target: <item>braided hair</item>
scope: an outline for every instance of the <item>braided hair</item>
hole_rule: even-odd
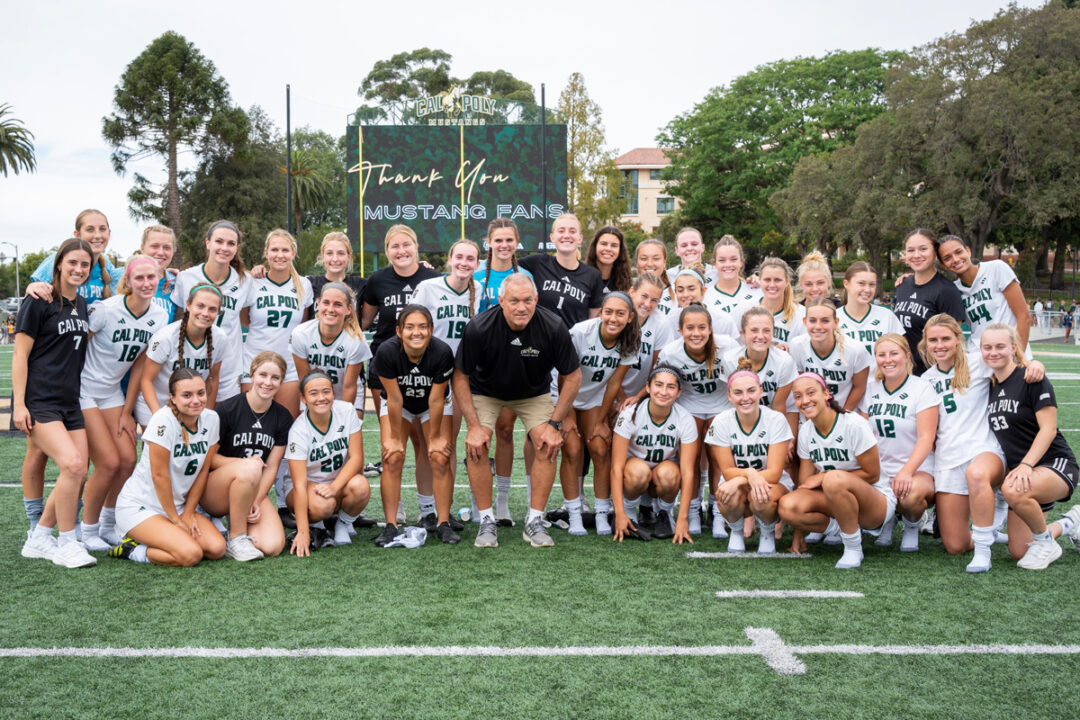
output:
[[[486,296],[488,292],[491,271],[493,248],[491,242],[491,237],[494,231],[500,229],[508,228],[513,230],[516,241],[520,241],[520,235],[517,227],[513,220],[506,218],[495,218],[489,224],[487,233],[488,243],[488,251],[486,259],[486,269],[483,290]],[[516,254],[516,251],[511,257],[512,272],[519,272]]]
[[[202,284],[194,287],[189,294],[183,315],[180,322],[179,331],[179,340],[177,348],[178,362],[179,367],[184,367],[184,348],[189,341],[187,330],[190,317],[190,311],[187,307],[199,292],[210,292],[216,294],[221,300],[221,293],[214,285]],[[205,331],[204,340],[207,350],[207,364],[208,370],[213,367],[213,325]]]
[[[189,446],[189,438],[186,427],[180,419],[180,413],[171,396],[175,393],[175,387],[179,382],[191,379],[198,379],[205,382],[201,375],[192,369],[182,366],[176,369],[169,377],[168,386],[170,397],[169,406],[173,414],[181,428],[182,436],[185,447]]]

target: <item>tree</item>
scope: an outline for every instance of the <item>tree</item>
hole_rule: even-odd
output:
[[[132,214],[137,217],[162,217],[177,233],[181,230],[179,153],[184,149],[202,151],[215,142],[241,143],[248,130],[245,112],[231,105],[228,87],[211,62],[180,34],[169,31],[154,40],[126,69],[115,89],[113,114],[103,118],[103,137],[114,148],[112,159],[115,172],[123,175],[130,160],[153,155],[164,157],[167,180],[161,190],[144,177],[136,173],[135,186],[129,196]]]
[[[294,193],[301,204],[302,221],[297,217],[297,229],[319,225],[339,226],[344,227],[347,221],[346,212],[346,191],[347,183],[344,152],[344,136],[336,139],[328,133],[304,127],[293,132],[292,139],[293,151]],[[301,166],[314,174],[320,187],[315,195],[305,191],[302,198],[300,185],[307,181],[299,179],[296,174]]]
[[[0,104],[0,172],[6,177],[11,172],[17,175],[21,169],[32,173],[36,168],[36,160],[33,142],[34,135],[24,125],[19,119],[11,116],[11,104]]]
[[[886,71],[899,57],[899,53],[869,49],[851,52],[835,52],[820,58],[799,58],[766,64],[734,80],[730,86],[714,88],[693,110],[673,119],[657,138],[661,146],[671,148],[672,163],[665,171],[665,178],[673,181],[670,192],[684,200],[682,215],[687,223],[699,228],[708,236],[728,232],[744,237],[758,237],[779,225],[767,200],[772,193],[785,186],[796,162],[803,156],[824,152],[854,141],[857,127],[883,111]]]
[[[598,104],[589,97],[582,74],[575,72],[570,77],[558,100],[557,111],[558,119],[567,125],[567,194],[569,210],[577,215],[586,230],[615,221],[625,211],[625,197],[621,197],[624,178],[614,163],[615,153],[606,147],[602,113]]]
[[[304,226],[303,218],[305,213],[324,205],[331,194],[331,181],[328,173],[320,166],[319,159],[313,151],[303,149],[293,150],[291,166],[293,211],[296,231],[302,230]],[[283,172],[287,169],[282,167]]]

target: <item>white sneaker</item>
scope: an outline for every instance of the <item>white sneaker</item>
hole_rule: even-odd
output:
[[[715,539],[727,538],[728,534],[726,522],[722,515],[714,512],[712,524],[712,537]]]
[[[1046,568],[1063,554],[1061,547],[1054,539],[1049,541],[1034,541],[1029,544],[1028,549],[1024,556],[1018,561],[1017,566],[1024,569],[1033,570],[1041,570]]]
[[[23,558],[52,560],[54,556],[57,546],[57,539],[50,535],[43,538],[35,538],[33,531],[28,531],[27,538],[21,550],[21,554]]]
[[[934,507],[930,507],[924,512],[921,523],[920,530],[921,534],[933,535],[933,529],[936,518],[936,511]]]
[[[742,553],[746,551],[745,540],[742,531],[736,531],[734,532],[730,532],[728,540],[727,551],[730,553]]]
[[[991,554],[989,548],[981,549],[976,546],[973,557],[965,569],[967,573],[981,573],[988,572],[991,568]]]
[[[88,553],[84,545],[78,541],[58,544],[52,558],[54,564],[72,569],[86,567],[91,567],[97,565],[97,560]]]
[[[1074,529],[1068,536],[1076,548],[1079,553],[1080,551],[1080,504],[1076,504],[1064,515],[1074,521]]]
[[[844,552],[840,560],[835,565],[835,569],[852,569],[860,567],[863,559],[863,552],[861,548],[851,548],[845,547]]]
[[[84,534],[84,538],[83,543],[88,551],[97,552],[101,552],[108,551],[112,546],[97,534]]]
[[[825,537],[825,533],[815,532],[805,534],[804,541],[807,544],[814,544],[819,543],[823,541]]]
[[[240,562],[244,562],[261,559],[265,556],[254,544],[250,537],[246,534],[241,534],[235,537],[229,538],[226,542],[226,555]]]
[[[578,511],[568,511],[569,516],[568,520],[569,524],[568,533],[573,536],[583,536],[587,535],[587,532],[583,525],[582,514],[580,510]]]
[[[758,554],[775,554],[776,548],[775,525],[771,526],[764,526],[759,523],[759,542],[757,550]]]
[[[822,541],[824,545],[828,545],[832,546],[841,545],[843,541],[839,534],[840,533],[826,533],[824,536]]]
[[[119,545],[122,539],[117,533],[114,529],[105,531],[103,530],[99,530],[99,537],[107,544],[109,548]]]
[[[596,529],[597,535],[611,535],[613,532],[607,512],[597,512],[595,516]]]
[[[701,518],[701,514],[691,507],[689,514],[689,533],[692,535],[700,535],[702,527]]]
[[[887,547],[892,546],[895,527],[897,523],[897,518],[895,512],[884,523],[878,536],[875,540],[875,545],[881,547]]]
[[[905,521],[903,531],[900,547],[900,552],[917,552],[919,549],[919,534],[920,528],[919,523],[910,524]]]

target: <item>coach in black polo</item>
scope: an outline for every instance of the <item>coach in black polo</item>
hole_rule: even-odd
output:
[[[563,441],[562,424],[581,385],[579,361],[568,330],[557,314],[537,306],[537,290],[532,278],[524,273],[512,273],[504,279],[499,290],[499,304],[472,319],[466,327],[456,355],[453,389],[454,403],[461,408],[468,430],[466,438],[468,476],[480,515],[480,528],[475,543],[476,547],[497,547],[496,523],[492,508],[492,478],[488,460],[490,443],[497,417],[504,407],[512,410],[522,420],[537,451],[531,474],[531,495],[523,538],[537,548],[554,545],[544,526],[542,515],[555,478],[557,456]],[[552,369],[559,373],[560,394],[557,404],[553,404],[550,391]]]

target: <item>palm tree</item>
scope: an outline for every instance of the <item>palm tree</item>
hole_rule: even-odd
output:
[[[325,171],[316,165],[315,158],[306,150],[295,150],[292,154],[291,172],[293,199],[293,210],[297,232],[303,229],[302,222],[303,212],[318,207],[327,201],[330,191],[330,182]]]
[[[10,104],[0,104],[0,172],[6,177],[11,169],[17,176],[21,168],[32,173],[36,167],[36,161],[33,143],[33,133],[26,129],[21,121],[13,117],[9,117],[11,108]]]

